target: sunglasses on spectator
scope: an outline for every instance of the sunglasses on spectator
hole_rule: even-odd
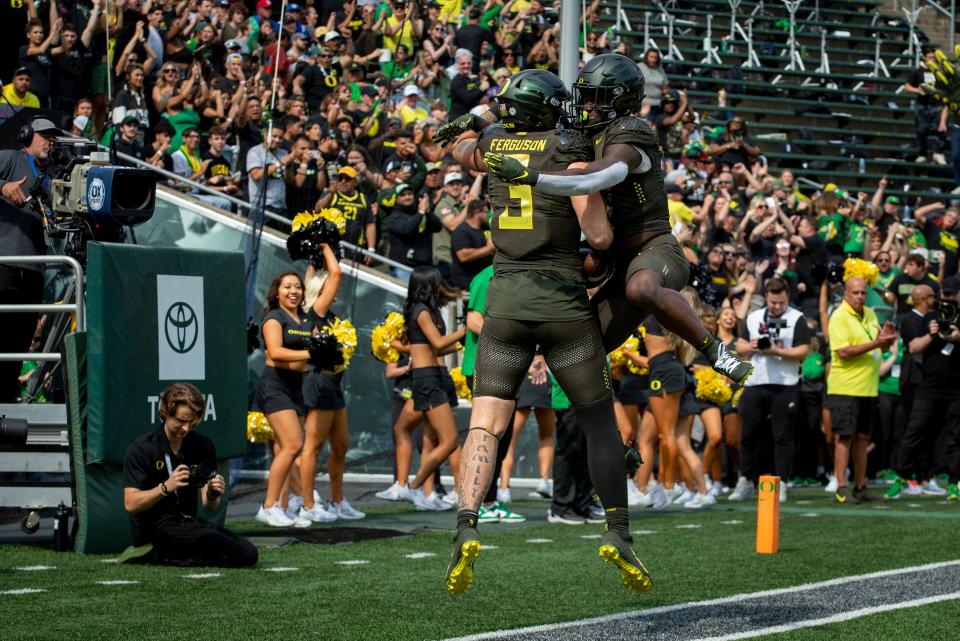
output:
[[[720,180],[719,179],[718,184],[733,184],[733,181],[731,180]]]
[[[767,204],[762,202],[755,205],[755,208],[767,208]]]
[[[166,68],[162,70],[162,73],[166,74],[167,73],[176,73],[177,70],[174,68]]]

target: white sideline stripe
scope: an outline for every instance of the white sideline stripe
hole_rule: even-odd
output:
[[[296,567],[271,567],[267,568],[264,568],[264,571],[275,572],[277,573],[282,572],[291,572],[300,570]]]
[[[554,541],[550,539],[542,538],[533,538],[525,540],[527,543],[534,544],[542,544],[553,543]]]
[[[107,586],[137,585],[141,582],[137,580],[102,580],[96,582],[97,584]]]
[[[676,526],[677,529],[697,529],[701,528],[701,524],[681,524]]]
[[[194,573],[192,574],[183,575],[183,578],[196,579],[204,579],[220,577],[220,573]]]
[[[692,641],[730,641],[786,632],[847,621],[875,614],[916,607],[952,600],[960,599],[960,591],[947,594],[926,597],[909,601],[869,607],[845,612],[827,617],[802,621],[722,636],[706,637],[689,640]]]
[[[115,564],[119,562],[119,558],[109,558],[105,559],[101,559],[100,562],[102,563],[111,564]]]
[[[507,630],[503,630],[452,638],[445,641],[481,641],[529,633],[538,633],[586,625],[602,624],[623,619],[671,612],[687,608],[720,605],[739,602],[744,599],[776,596],[809,590],[836,586],[863,580],[893,576],[915,572],[956,566],[960,566],[960,559],[881,571],[866,574],[846,576],[828,580],[769,590],[738,594],[707,600],[682,603],[571,621]],[[892,609],[907,602],[890,605]],[[955,596],[945,595],[940,596],[958,598],[960,593]]]
[[[631,534],[642,535],[647,535],[656,534],[656,531],[652,530],[636,530],[631,532],[633,533]]]
[[[720,523],[726,525],[734,525],[741,524],[744,522],[741,520],[729,520],[725,521],[721,521]]]
[[[598,539],[602,538],[602,535],[598,534],[589,534],[585,535],[581,535],[580,538],[583,539]]]
[[[431,558],[436,556],[436,554],[431,552],[416,552],[405,555],[405,558],[410,559],[418,559]]]
[[[13,589],[0,591],[0,595],[22,595],[27,594],[42,593],[47,591],[45,589],[29,588],[22,588],[18,589]]]
[[[482,544],[481,549],[482,550],[493,550],[498,549],[498,545],[494,545]]]
[[[369,560],[356,559],[352,560],[348,560],[337,562],[335,563],[338,565],[351,566],[355,566],[369,564],[370,562]]]
[[[28,572],[33,571],[42,571],[55,570],[57,566],[37,565],[32,566],[26,566],[16,567],[15,570]]]

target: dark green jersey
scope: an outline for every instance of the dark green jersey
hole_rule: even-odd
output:
[[[573,320],[589,317],[591,313],[581,272],[579,254],[580,227],[569,197],[544,194],[527,185],[511,185],[491,175],[489,190],[493,215],[491,222],[492,236],[497,251],[494,261],[495,275],[489,286],[488,315],[519,320]],[[593,152],[589,141],[577,132],[564,130],[520,133],[493,126],[484,130],[478,142],[479,150],[504,153],[516,158],[529,167],[543,171],[565,170],[572,162],[593,160]]]
[[[630,116],[617,119],[602,132],[594,135],[593,141],[596,159],[600,159],[607,145],[622,144],[630,145],[643,152],[650,158],[652,165],[650,170],[641,174],[631,172],[624,181],[603,192],[609,211],[615,237],[619,237],[654,231],[671,232],[663,174],[661,165],[663,153],[656,134],[648,122],[639,117]]]

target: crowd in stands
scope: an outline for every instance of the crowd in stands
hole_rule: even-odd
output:
[[[413,268],[436,268],[442,277],[441,295],[463,296],[491,264],[495,251],[487,229],[486,176],[461,166],[430,139],[442,123],[489,103],[511,75],[525,68],[558,69],[557,11],[539,0],[343,2],[289,3],[281,25],[279,0],[130,0],[112,3],[79,0],[22,4],[27,43],[3,95],[9,103],[67,111],[71,130],[229,196],[263,206],[282,220],[314,208],[337,207],[348,218],[346,240]],[[749,498],[758,473],[777,471],[792,486],[819,485],[836,493],[846,486],[846,459],[835,469],[835,455],[868,455],[865,477],[891,481],[891,497],[901,492],[946,495],[937,477],[947,471],[953,499],[958,478],[942,442],[960,429],[958,332],[941,301],[958,300],[958,207],[949,196],[917,202],[888,195],[886,178],[868,192],[850,193],[832,183],[811,189],[764,158],[745,118],[732,112],[724,127],[706,130],[685,92],[671,88],[657,50],[641,56],[647,97],[642,114],[655,127],[665,154],[664,174],[672,228],[701,279],[687,294],[713,332],[756,363],[777,362],[782,378],[767,372],[726,403],[697,396],[695,384],[660,395],[644,372],[651,352],[678,351],[691,376],[703,366],[675,337],[645,325],[614,369],[620,385],[619,426],[625,442],[638,445],[646,463],[629,483],[633,503],[663,507],[674,501],[708,506],[707,494]],[[287,506],[288,473],[301,450],[312,454],[331,439],[341,473],[348,428],[338,381],[322,381],[320,397],[308,408],[300,397],[274,411],[294,411],[273,428],[278,437],[265,511]],[[300,344],[286,345],[287,324],[303,322],[304,278],[286,273],[273,283],[271,305],[290,312],[264,321],[264,337],[279,383],[293,385],[285,371],[303,376],[307,356]],[[533,408],[543,453],[539,493],[550,495],[550,457],[557,402],[546,377],[531,371],[541,389],[518,409],[517,434]],[[864,448],[846,439],[849,424],[834,438],[833,396],[876,398]],[[265,519],[290,526],[304,513],[313,521],[363,517],[345,500],[341,483],[328,507],[306,495]],[[614,42],[608,32],[589,29],[580,47],[581,62],[610,50],[633,56],[627,42]],[[923,136],[937,128],[937,146],[920,148],[917,155],[943,158],[945,124],[934,121],[944,110],[923,103]],[[340,273],[331,267],[327,282],[310,296],[313,316],[325,319]],[[789,388],[786,417],[769,419],[761,393],[768,385]],[[837,309],[857,317],[865,335],[831,343]],[[830,392],[839,363],[865,355],[867,360],[842,365],[864,371],[852,389],[848,379]],[[865,292],[843,275],[848,258],[864,260]],[[510,520],[509,464],[497,494],[503,520]],[[947,401],[949,421],[934,418],[930,404],[933,391]],[[193,195],[221,208],[233,207],[228,199],[190,188]],[[695,416],[703,423],[702,452],[689,440]],[[418,474],[415,487],[433,489],[432,470]],[[402,388],[403,364],[386,371]],[[586,24],[593,24],[599,0],[586,7]],[[844,348],[879,341],[856,356]],[[308,421],[307,450],[296,424]],[[392,269],[395,278],[410,279],[410,270]],[[315,468],[299,459],[306,476]],[[790,317],[788,333],[777,319]],[[299,291],[287,300],[284,287]]]

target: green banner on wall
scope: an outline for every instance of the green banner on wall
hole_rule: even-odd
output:
[[[160,391],[175,382],[188,382],[196,386],[206,397],[207,409],[199,430],[214,440],[219,460],[243,455],[245,449],[247,398],[244,269],[242,253],[148,247],[105,243],[88,244],[87,303],[87,348],[88,396],[87,462],[122,463],[126,447],[136,438],[156,425]]]

